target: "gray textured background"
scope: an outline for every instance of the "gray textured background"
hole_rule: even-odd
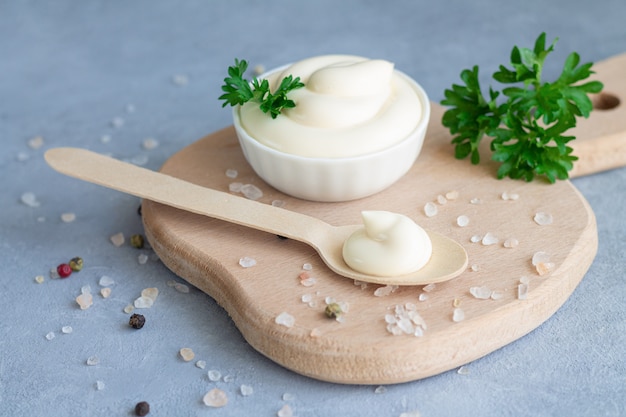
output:
[[[541,30],[560,39],[546,71],[547,78],[557,73],[564,57],[574,49],[586,60],[597,61],[626,51],[626,3],[622,0],[438,1],[190,1],[0,1],[0,277],[0,416],[128,416],[139,399],[151,402],[153,416],[197,415],[272,416],[286,403],[300,416],[399,416],[404,412],[419,411],[422,416],[622,416],[626,415],[625,240],[626,172],[625,168],[574,180],[597,214],[600,243],[597,258],[573,296],[550,320],[526,337],[468,365],[468,376],[452,371],[420,381],[390,386],[384,393],[375,393],[375,387],[335,385],[301,377],[267,360],[247,345],[222,309],[212,299],[196,290],[183,295],[165,284],[176,277],[157,261],[139,265],[133,248],[115,248],[107,238],[120,230],[128,236],[142,231],[135,198],[54,174],[42,160],[44,150],[56,146],[80,146],[122,158],[147,158],[146,166],[157,170],[169,156],[203,136],[230,124],[230,112],[216,101],[226,68],[236,56],[269,68],[316,54],[347,53],[392,60],[398,68],[417,79],[436,102],[462,69],[479,63],[485,77],[506,60],[512,45],[530,46]],[[149,324],[138,333],[128,328],[122,308],[151,285],[162,289],[156,305],[145,313]],[[86,260],[86,270],[68,280],[34,283],[34,277],[78,254]],[[95,306],[82,312],[73,301],[86,283],[96,292],[101,274],[116,280],[110,300],[95,296]],[[227,391],[231,401],[224,409],[210,410],[201,403],[202,395],[215,385]],[[177,350],[187,345],[208,365],[204,371],[178,359]],[[21,194],[33,191],[42,205],[34,209],[19,202]],[[234,380],[209,382],[206,370],[216,369]],[[158,139],[160,146],[148,152],[140,144],[147,137]],[[44,137],[44,147],[35,151],[26,144],[34,136]],[[254,395],[245,398],[238,393],[241,383],[254,387]],[[77,221],[63,224],[60,214],[74,211]],[[171,77],[182,74],[189,78],[186,86],[175,85]],[[98,366],[87,366],[84,361],[93,354],[101,358]],[[121,129],[110,126],[116,116],[126,120]],[[72,326],[73,334],[61,334],[61,326]],[[107,385],[102,391],[93,387],[98,379]],[[49,342],[44,336],[53,330],[57,337]],[[109,144],[101,141],[103,134],[111,137]]]

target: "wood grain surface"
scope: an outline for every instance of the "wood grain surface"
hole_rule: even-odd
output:
[[[361,210],[388,210],[405,214],[427,229],[443,233],[463,244],[469,255],[469,269],[460,276],[427,292],[423,286],[399,287],[388,295],[376,296],[386,289],[380,285],[363,285],[330,272],[311,248],[301,243],[144,200],[143,215],[146,236],[164,263],[175,273],[214,298],[226,310],[246,340],[264,356],[298,373],[330,382],[361,384],[390,384],[424,378],[460,366],[489,353],[527,334],[551,316],[570,296],[594,260],[598,244],[595,217],[587,202],[568,180],[552,184],[494,179],[497,166],[489,162],[476,166],[453,159],[449,133],[440,124],[443,108],[433,103],[432,118],[422,152],[410,172],[390,188],[369,198],[343,203],[317,203],[294,199],[273,189],[255,175],[243,157],[232,126],[211,134],[175,154],[162,166],[162,172],[207,187],[227,192],[232,181],[257,185],[264,193],[260,201],[267,204],[281,202],[285,209],[305,213],[335,225],[359,223]],[[623,115],[622,104],[608,110],[594,112],[591,119],[579,127],[581,132],[602,132],[603,136],[580,137],[578,176],[626,164],[625,159],[595,157],[609,149],[623,149],[624,127],[593,129],[593,121]],[[396,306],[414,305],[426,325],[422,336],[390,334],[385,316],[393,316]],[[530,261],[537,251],[547,252],[553,266],[547,274],[540,275]],[[326,317],[324,310],[329,298],[349,306],[341,321]],[[469,288],[483,286],[497,293],[497,299],[476,299]],[[313,286],[303,286],[300,276],[306,263],[312,265]],[[541,211],[554,217],[551,225],[538,225],[533,217]],[[472,238],[489,234],[498,238],[495,244],[472,243]],[[623,94],[617,84],[603,78],[598,64],[598,75],[609,91]],[[275,319],[284,312],[295,319],[292,327],[278,324]],[[438,215],[426,217],[423,205],[431,202],[438,207]],[[517,289],[522,281],[528,282],[528,297],[520,300]],[[239,265],[240,258],[253,257],[258,264],[248,269]],[[455,219],[463,214],[469,218],[469,225],[460,228]],[[456,199],[437,200],[453,190],[459,192]],[[453,321],[455,308],[463,312],[464,320]],[[226,169],[237,169],[237,179],[226,177]],[[512,238],[520,243],[509,249],[503,243]],[[517,195],[518,199],[505,199],[502,194]]]

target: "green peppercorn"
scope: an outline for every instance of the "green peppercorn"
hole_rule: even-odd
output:
[[[150,407],[149,403],[145,401],[141,401],[136,404],[135,409],[135,414],[142,417],[147,415],[150,411]]]
[[[328,304],[325,309],[325,315],[330,318],[336,318],[343,314],[343,311],[340,305],[341,304],[336,303],[332,303]]]
[[[140,234],[135,234],[131,236],[130,241],[131,246],[132,246],[138,249],[142,249],[144,246],[144,237]]]
[[[145,322],[145,318],[143,315],[134,313],[136,314],[132,314],[129,320],[129,325],[134,328],[136,329],[140,329],[144,326]]]
[[[80,257],[74,257],[69,261],[69,265],[72,270],[72,271],[77,272],[81,271],[84,263],[82,258]]]

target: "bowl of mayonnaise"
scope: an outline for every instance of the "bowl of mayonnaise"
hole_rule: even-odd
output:
[[[310,58],[272,70],[257,78],[269,80],[271,90],[286,76],[299,77],[306,86],[289,92],[289,98],[295,102],[295,107],[284,109],[275,119],[261,111],[256,103],[247,103],[233,108],[234,125],[244,156],[255,172],[270,185],[288,195],[307,200],[323,202],[341,202],[367,197],[391,186],[411,168],[421,151],[430,115],[429,99],[421,86],[407,75],[395,69],[391,62],[348,55],[325,55]]]

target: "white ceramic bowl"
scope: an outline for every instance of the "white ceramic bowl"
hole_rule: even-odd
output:
[[[423,110],[421,118],[413,132],[400,142],[382,151],[355,157],[331,158],[317,158],[299,156],[278,151],[263,144],[251,137],[241,124],[239,106],[233,108],[233,122],[244,156],[258,176],[270,185],[287,195],[307,200],[322,202],[339,202],[353,200],[369,196],[386,189],[408,172],[420,153],[424,139],[430,115],[430,105],[428,97],[419,84],[406,75],[396,70],[397,74],[406,79],[412,85],[421,101]],[[281,70],[277,69],[268,73]]]

